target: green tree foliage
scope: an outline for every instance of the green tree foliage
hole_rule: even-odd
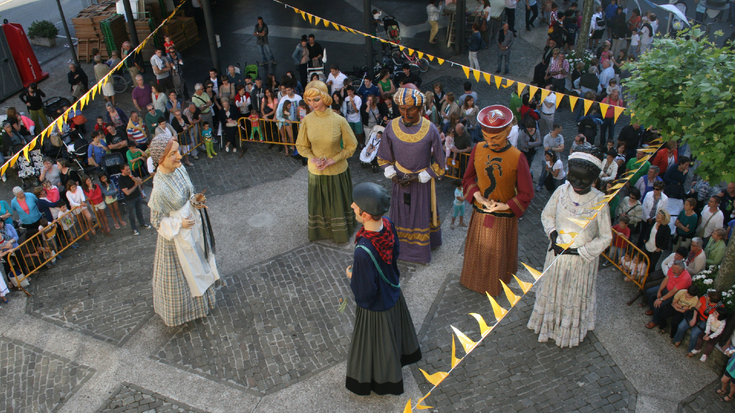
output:
[[[699,28],[695,27],[688,32],[676,38],[655,39],[652,49],[628,67],[633,75],[624,82],[631,100],[628,106],[638,122],[647,127],[658,129],[664,139],[676,139],[690,144],[693,155],[702,163],[697,166],[697,174],[714,185],[724,181],[735,182],[735,106],[732,101],[735,90],[735,50],[731,47],[718,48],[707,39]]]

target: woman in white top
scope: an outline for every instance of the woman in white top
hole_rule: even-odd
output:
[[[553,180],[553,188],[554,190],[560,186],[565,182],[566,174],[564,170],[562,161],[559,159],[557,159],[555,152],[550,150],[545,152],[545,159],[546,163],[545,166],[548,173],[552,176]]]
[[[614,161],[617,154],[615,150],[610,150],[607,154],[606,159],[603,165],[603,168],[599,175],[603,185],[614,180],[616,178],[618,169],[618,164]]]
[[[90,211],[89,211],[85,196],[81,187],[77,185],[75,181],[69,180],[66,185],[67,190],[66,192],[66,196],[69,202],[73,212],[76,215],[82,214],[85,222],[90,231],[93,235],[97,234],[94,228]],[[83,183],[86,181],[86,177],[81,177]],[[89,236],[85,234],[85,240],[89,240]]]
[[[662,181],[656,181],[654,184],[654,190],[645,195],[642,205],[643,211],[643,217],[641,229],[641,234],[645,234],[650,230],[656,216],[657,212],[666,211],[668,204],[668,197],[663,192],[665,185]],[[644,237],[641,236],[638,243],[639,248],[642,248],[643,244],[641,241]]]

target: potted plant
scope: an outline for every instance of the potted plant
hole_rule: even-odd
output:
[[[56,37],[59,31],[53,23],[47,20],[42,20],[40,21],[34,21],[30,26],[28,32],[30,43],[37,45],[49,47],[55,47]]]

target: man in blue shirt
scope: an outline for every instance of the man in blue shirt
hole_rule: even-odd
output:
[[[362,98],[362,102],[367,102],[367,96],[372,94],[377,98],[376,102],[379,101],[381,95],[379,90],[377,86],[373,85],[371,80],[369,77],[365,77],[364,82],[360,87],[356,93]]]
[[[477,58],[477,54],[480,50],[485,48],[486,46],[485,42],[482,40],[481,35],[479,31],[480,27],[478,23],[474,23],[472,26],[472,34],[469,41],[469,64],[472,69],[480,70],[479,63]]]
[[[38,231],[39,222],[42,217],[42,215],[38,207],[38,200],[34,194],[24,192],[20,187],[16,186],[13,190],[14,197],[11,202],[11,211],[18,213],[21,224],[27,231],[26,234],[26,238],[29,238]]]

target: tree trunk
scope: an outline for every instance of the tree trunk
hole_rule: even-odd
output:
[[[593,14],[595,9],[595,2],[592,0],[585,0],[583,6],[582,23],[577,36],[575,50],[575,56],[581,57],[586,49],[589,41],[591,20]]]
[[[735,241],[731,240],[728,244],[723,260],[721,264],[714,284],[714,288],[721,292],[730,289],[735,283]]]

